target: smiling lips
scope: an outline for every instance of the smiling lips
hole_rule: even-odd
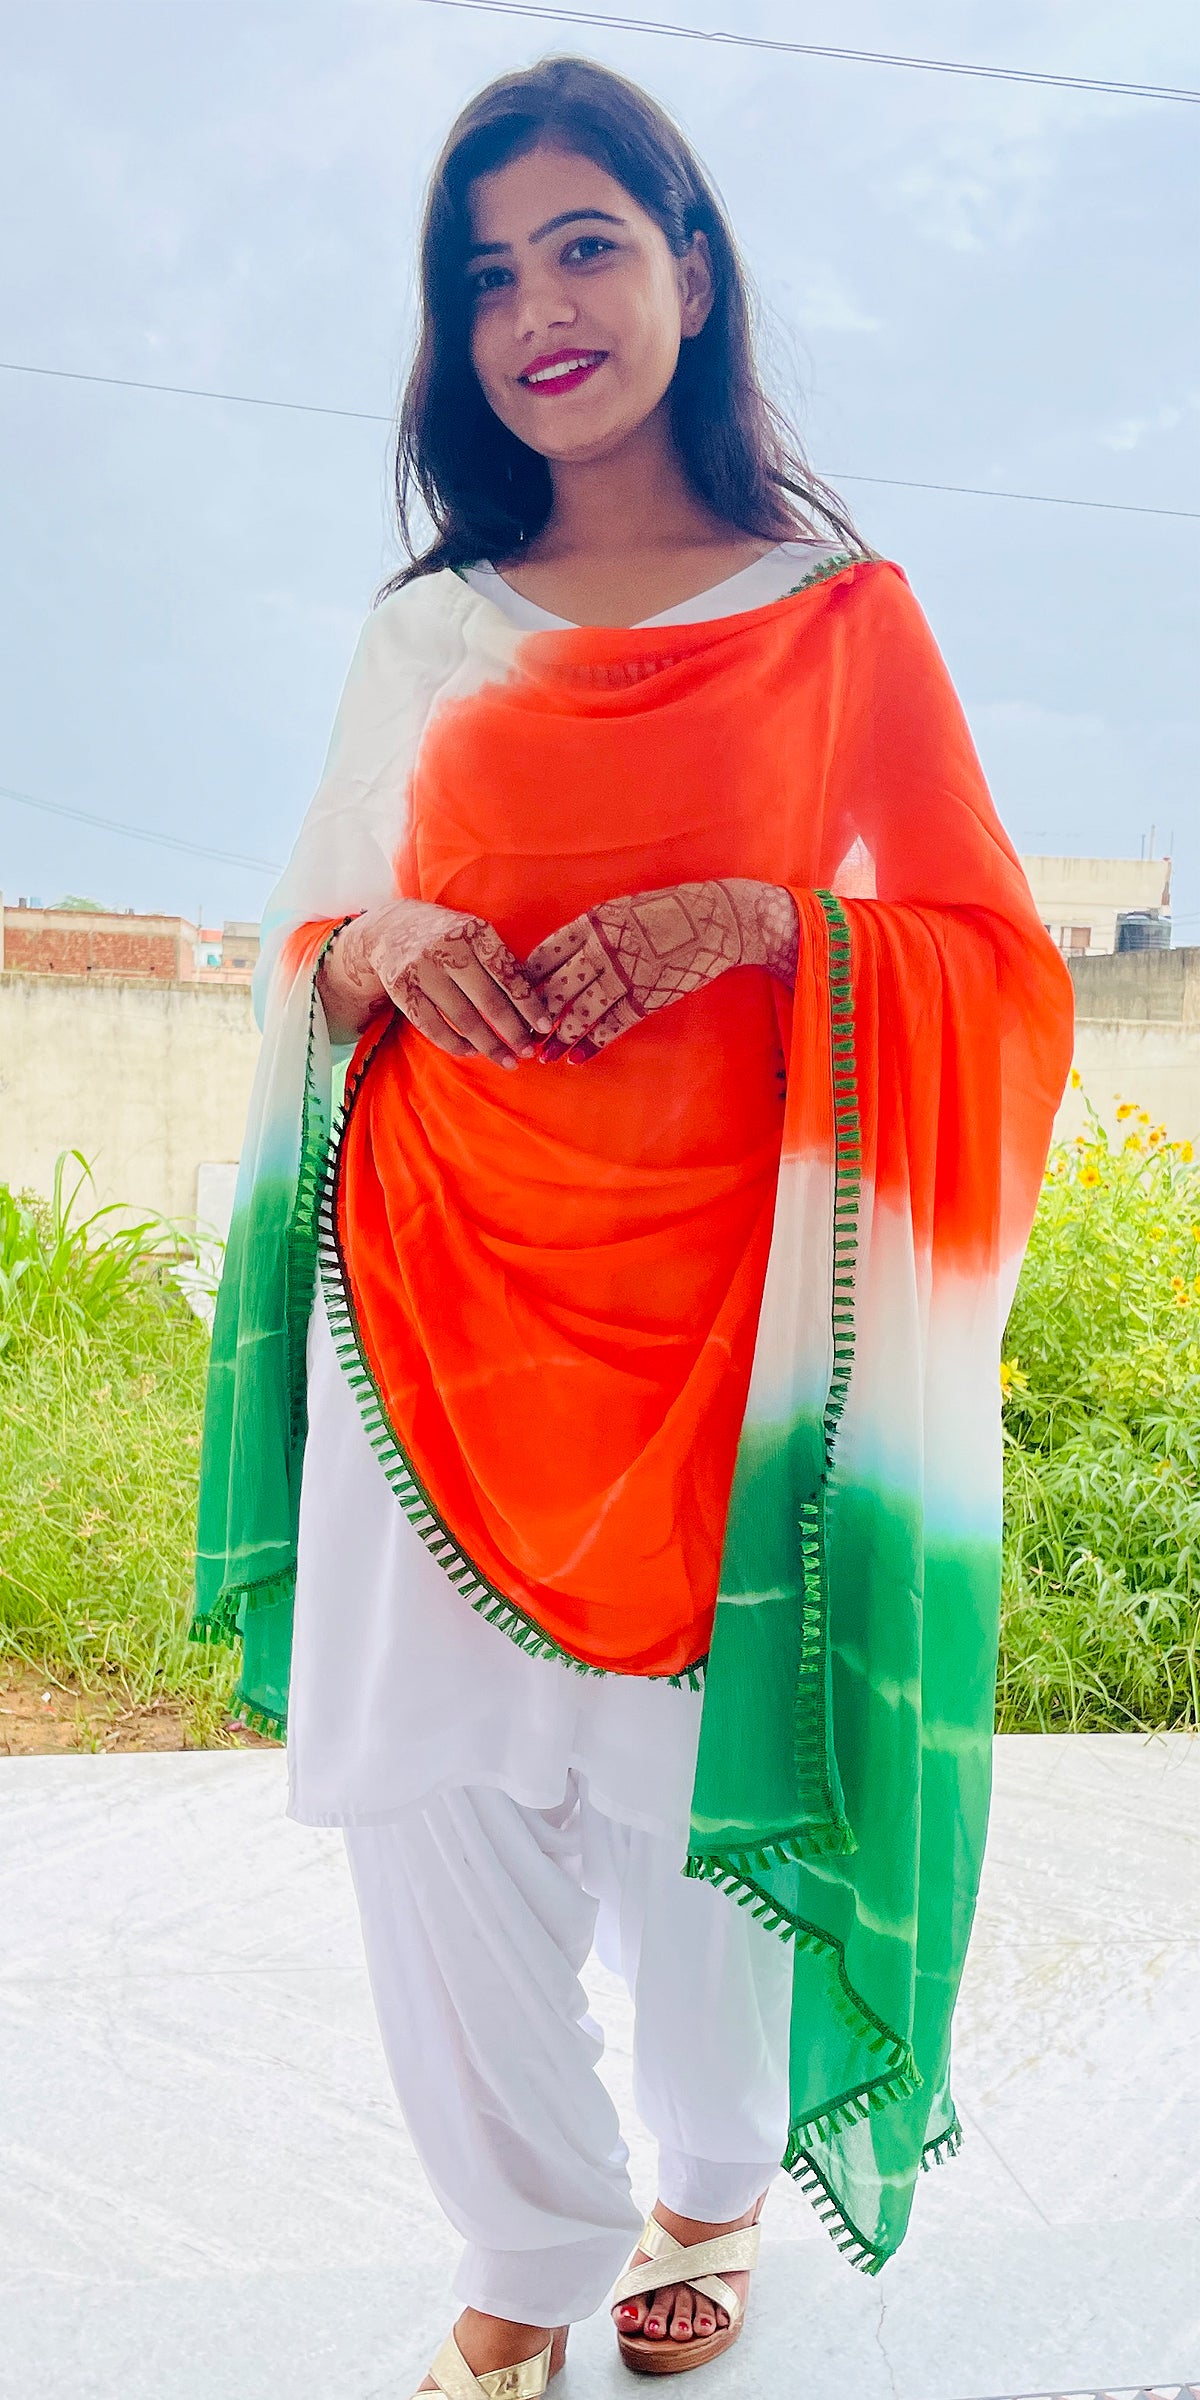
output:
[[[518,379],[525,388],[541,395],[556,394],[577,388],[607,357],[607,352],[573,349],[538,357]]]

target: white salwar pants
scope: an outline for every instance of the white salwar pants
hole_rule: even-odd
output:
[[[579,1976],[594,1941],[604,1962],[623,1974],[635,2003],[634,2092],[640,2117],[659,2143],[659,2198],[676,2212],[722,2222],[744,2215],[776,2173],[786,2141],[790,1957],[786,1946],[710,1886],[683,1878],[683,1844],[617,1821],[598,1810],[583,1779],[572,1770],[561,1807],[537,1810],[490,1786],[442,1790],[384,1822],[344,1828],[381,2035],[403,2116],[436,2198],[466,2244],[455,2289],[464,2304],[515,2321],[554,2326],[589,2316],[605,2297],[640,2232],[616,2110],[596,2071],[602,2045]]]

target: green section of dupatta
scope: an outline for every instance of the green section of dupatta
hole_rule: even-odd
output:
[[[999,1586],[998,1544],[930,1540],[919,1501],[840,1480],[838,1446],[856,1346],[854,1299],[860,1159],[845,922],[836,900],[820,895],[830,931],[830,1035],[835,1117],[830,1372],[825,1408],[783,1426],[747,1425],[739,1451],[704,1698],[687,1874],[714,1884],[792,1947],[793,1973],[789,2141],[783,2163],[809,2195],[841,2251],[866,2273],[876,2273],[904,2239],[919,2170],[954,2154],[962,2137],[948,2083],[951,2021],[969,1935],[988,1819]]]

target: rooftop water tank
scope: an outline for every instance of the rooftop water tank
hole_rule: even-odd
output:
[[[1169,948],[1171,943],[1171,917],[1158,911],[1125,911],[1117,916],[1116,948],[1118,952],[1152,949]]]

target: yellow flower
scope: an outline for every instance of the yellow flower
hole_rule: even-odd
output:
[[[1101,1178],[1099,1171],[1093,1162],[1088,1161],[1082,1168],[1079,1180],[1082,1185],[1089,1188],[1100,1186]]]
[[[1165,1139],[1165,1127],[1159,1126],[1153,1128],[1147,1138],[1150,1146],[1155,1147]]]
[[[1118,1121],[1124,1121],[1130,1116],[1136,1113],[1136,1104],[1128,1101],[1123,1101],[1117,1109],[1116,1114]]]
[[[1144,1150],[1145,1144],[1140,1136],[1135,1132],[1126,1136],[1123,1146],[1123,1150],[1140,1153]]]
[[[1177,1145],[1178,1155],[1184,1163],[1191,1163],[1194,1155],[1193,1145],[1190,1140],[1184,1140]]]
[[[1070,1075],[1070,1087],[1077,1090],[1082,1088],[1082,1077],[1077,1068],[1072,1067]]]
[[[1014,1358],[1009,1360],[1002,1360],[1000,1366],[1000,1382],[1002,1397],[1007,1399],[1012,1392],[1028,1389],[1028,1376],[1019,1366],[1017,1360]]]
[[[1140,1109],[1136,1111],[1138,1122],[1141,1124],[1147,1126],[1151,1123],[1150,1112]]]

